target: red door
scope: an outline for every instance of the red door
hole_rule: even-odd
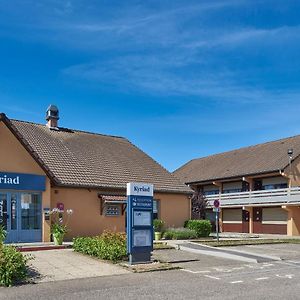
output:
[[[263,233],[262,222],[262,208],[260,207],[254,207],[253,210],[253,233]]]
[[[245,210],[242,210],[242,232],[245,233],[249,233],[249,211]]]

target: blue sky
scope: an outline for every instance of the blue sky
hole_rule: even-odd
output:
[[[125,136],[171,171],[191,159],[244,146],[293,135],[300,134],[300,2],[287,0],[257,1],[253,0],[193,1],[160,0],[156,1],[46,0],[2,0],[0,5],[0,110],[12,118],[44,123],[45,110],[51,102],[60,108],[62,126],[109,134]]]

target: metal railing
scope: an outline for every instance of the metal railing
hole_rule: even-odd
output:
[[[253,191],[233,193],[226,193],[213,195],[209,195],[205,196],[208,202],[208,206],[213,206],[214,200],[220,200],[220,207],[228,207],[252,205],[267,205],[265,204],[273,205],[277,205],[300,204],[300,187],[294,187],[292,188],[277,189],[267,190]]]

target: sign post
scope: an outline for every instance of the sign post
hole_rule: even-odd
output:
[[[127,252],[129,256],[129,264],[143,263],[151,261],[151,253],[153,250],[153,185],[145,183],[127,183]]]
[[[214,202],[214,207],[213,211],[214,210],[216,214],[216,228],[217,242],[219,242],[219,216],[220,208],[220,204],[219,200],[216,199]]]

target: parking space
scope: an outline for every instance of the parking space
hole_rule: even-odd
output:
[[[236,250],[248,252],[253,253],[251,254],[263,255],[267,254],[267,255],[279,257],[284,260],[295,259],[300,259],[300,244],[294,244],[285,243],[281,244],[276,244],[254,245],[241,246],[227,247],[222,247],[222,249]]]
[[[197,276],[203,280],[207,280],[219,282],[222,282],[222,284],[228,284],[232,285],[241,284],[247,284],[272,281],[280,280],[281,282],[284,280],[295,280],[299,281],[300,277],[300,261],[298,262],[287,261],[285,262],[263,263],[259,264],[242,264],[234,266],[220,266],[205,268],[200,267],[200,268],[193,267],[192,269],[187,266],[180,271],[187,276]]]

